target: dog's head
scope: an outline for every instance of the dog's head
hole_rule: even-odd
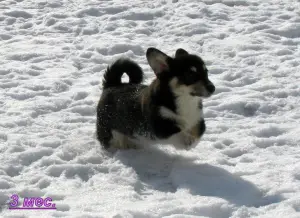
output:
[[[153,48],[148,48],[146,54],[148,62],[151,67],[162,84],[168,83],[173,92],[178,95],[188,95],[202,97],[209,97],[215,92],[215,87],[212,82],[208,78],[208,71],[204,62],[199,56],[190,54],[188,52],[181,48],[177,50],[174,58],[170,57],[157,49]]]

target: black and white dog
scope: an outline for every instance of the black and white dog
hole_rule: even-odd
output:
[[[97,137],[101,144],[105,148],[136,148],[139,144],[147,142],[165,144],[171,144],[178,148],[189,149],[199,141],[206,128],[202,110],[202,99],[211,96],[215,90],[215,86],[208,78],[208,71],[203,60],[199,56],[190,54],[186,51],[182,49],[177,50],[174,58],[173,58],[154,48],[149,48],[146,53],[147,59],[149,64],[155,73],[156,77],[149,86],[141,84],[143,77],[143,72],[139,65],[132,61],[127,59],[119,59],[106,70],[103,81],[103,91],[97,109]],[[129,83],[122,83],[120,79],[125,72],[129,77]]]

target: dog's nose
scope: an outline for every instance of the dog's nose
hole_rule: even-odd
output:
[[[207,84],[207,90],[211,93],[213,93],[215,90],[215,86],[213,84],[209,84],[208,86]]]

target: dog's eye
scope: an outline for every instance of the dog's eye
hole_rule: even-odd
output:
[[[201,74],[193,69],[194,70],[190,69],[184,74],[184,80],[186,85],[190,85],[200,80],[201,80]]]
[[[197,72],[197,68],[193,66],[193,67],[190,68],[190,71],[196,73]]]
[[[194,69],[189,71],[189,75],[192,77],[195,77],[200,78],[201,77],[199,72],[198,72],[197,68]]]

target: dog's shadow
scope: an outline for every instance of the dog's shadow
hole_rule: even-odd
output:
[[[272,196],[264,196],[263,190],[261,190],[252,183],[238,176],[233,174],[222,168],[206,164],[196,163],[195,159],[172,153],[168,153],[158,149],[147,149],[143,150],[138,150],[118,151],[115,155],[116,158],[126,165],[133,168],[139,177],[141,183],[134,188],[141,194],[146,194],[149,188],[157,191],[168,192],[175,192],[179,189],[187,189],[191,195],[212,196],[224,199],[233,204],[240,206],[244,205],[258,207],[267,205],[281,201],[282,197],[278,195]]]

